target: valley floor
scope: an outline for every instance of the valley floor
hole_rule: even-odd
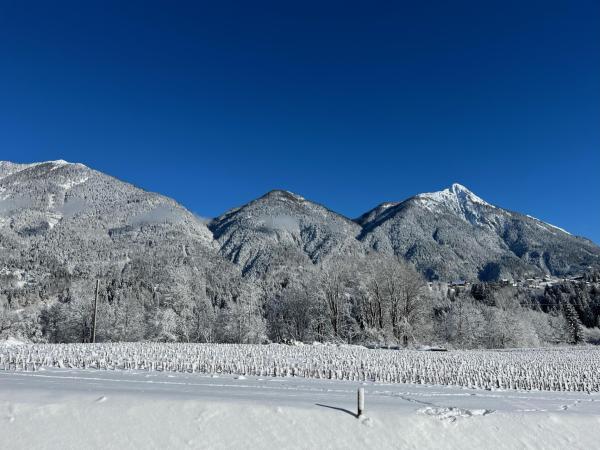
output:
[[[480,391],[453,387],[366,383],[366,418],[355,418],[357,383],[293,378],[210,377],[196,374],[55,369],[49,369],[38,372],[0,372],[0,449],[178,448],[444,448],[478,449],[507,448],[596,448],[600,439],[600,395],[581,393],[499,391]]]

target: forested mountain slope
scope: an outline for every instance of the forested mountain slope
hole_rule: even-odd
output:
[[[80,164],[54,161],[32,164],[0,163],[0,336],[20,336],[33,341],[84,342],[90,339],[95,281],[100,280],[97,338],[102,341],[135,340],[249,342],[294,340],[392,343],[451,342],[461,346],[514,346],[553,342],[578,342],[581,336],[575,316],[587,327],[594,327],[599,319],[597,278],[590,279],[572,289],[542,292],[503,285],[502,290],[483,297],[484,288],[456,293],[442,283],[428,285],[416,269],[431,280],[492,280],[545,274],[562,275],[590,272],[600,266],[600,247],[539,220],[490,205],[462,186],[456,184],[440,192],[421,194],[400,203],[385,203],[354,221],[293,193],[276,189],[207,223],[171,199],[138,188]],[[507,329],[517,330],[512,338],[505,336]],[[565,332],[565,323],[576,324]]]
[[[563,230],[531,217],[494,206],[486,202],[460,184],[454,184],[449,188],[439,192],[421,194],[399,203],[385,203],[365,214],[356,220],[363,228],[359,239],[375,250],[400,256],[411,262],[429,279],[450,281],[458,279],[492,281],[501,278],[519,278],[548,274],[560,276],[585,272],[600,264],[600,247],[583,238],[573,236]]]
[[[361,232],[360,226],[348,219],[318,204],[311,202],[296,194],[287,191],[275,190],[239,208],[234,209],[217,218],[208,225],[220,247],[221,253],[235,263],[241,266],[244,273],[264,273],[268,271],[274,259],[279,260],[284,256],[290,265],[320,264],[332,258],[364,255],[365,247],[354,238]]]
[[[14,310],[36,303],[51,305],[57,302],[75,308],[81,306],[78,301],[92,297],[95,278],[110,280],[110,286],[103,294],[115,308],[114,327],[128,314],[131,321],[148,322],[160,319],[161,308],[169,304],[181,310],[189,304],[189,298],[206,297],[206,278],[215,272],[212,268],[217,265],[224,277],[229,272],[237,274],[237,269],[219,257],[211,233],[201,220],[169,198],[145,191],[79,164],[71,164],[61,160],[36,164],[20,165],[5,162],[0,164],[0,302]],[[123,338],[142,338],[139,330],[123,332]],[[81,330],[89,329],[90,324],[85,321],[82,314]],[[156,333],[160,334],[166,323],[156,325]]]

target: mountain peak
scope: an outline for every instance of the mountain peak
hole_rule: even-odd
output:
[[[29,163],[16,163],[9,161],[0,161],[0,178],[2,178],[29,169],[40,167],[45,167],[52,170],[67,166],[86,168],[85,164],[73,163],[60,159],[58,160],[54,160]]]
[[[0,161],[0,165],[9,166],[25,167],[29,167],[46,164],[59,165],[67,165],[76,164],[61,159],[57,159],[59,160],[54,160],[42,161],[30,163],[17,163],[9,161]]]
[[[260,198],[270,198],[286,200],[305,201],[305,198],[288,190],[275,189],[268,192]]]
[[[62,166],[74,164],[62,159],[57,159],[59,160],[52,160],[41,163],[42,164],[51,164],[57,166]]]
[[[453,183],[448,189],[454,192],[464,192],[473,193],[468,188],[463,185],[459,183]]]
[[[443,190],[429,193],[418,194],[415,198],[423,201],[428,206],[434,206],[434,204],[449,204],[464,207],[475,204],[484,206],[493,207],[493,206],[475,194],[465,186],[458,183],[453,183],[451,186]]]

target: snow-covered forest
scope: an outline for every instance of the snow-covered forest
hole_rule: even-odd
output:
[[[0,163],[0,338],[13,337],[27,342],[72,343],[96,342],[141,341],[216,343],[321,342],[411,347],[433,345],[459,349],[527,347],[600,342],[600,276],[595,271],[600,263],[600,246],[529,217],[493,206],[458,183],[438,192],[417,195],[401,202],[383,204],[353,220],[288,191],[275,190],[206,222],[171,199],[138,188],[80,164],[53,161],[31,164]],[[552,277],[552,283],[532,287],[517,280]],[[95,328],[93,324],[96,281],[99,285]]]
[[[293,268],[287,263],[259,278],[245,278],[232,271],[226,274],[219,271],[228,267],[212,267],[199,282],[187,291],[177,291],[157,265],[137,264],[131,272],[115,273],[100,279],[96,332],[96,342],[145,341],[218,343],[319,342],[398,346],[442,345],[453,349],[531,347],[588,342],[595,343],[599,340],[600,291],[598,275],[591,275],[580,281],[564,281],[542,290],[491,283],[476,283],[467,287],[427,282],[411,265],[394,258],[373,257],[365,260],[341,260],[326,267]],[[65,280],[49,279],[46,289],[36,293],[39,297],[56,295],[59,300],[34,308],[26,308],[32,294],[20,289],[4,289],[10,306],[0,314],[0,334],[35,342],[90,342],[92,334],[94,282],[71,280],[65,274]]]

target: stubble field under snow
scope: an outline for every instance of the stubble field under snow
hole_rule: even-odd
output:
[[[108,370],[134,370],[168,372],[211,373],[281,377],[295,377],[338,380],[447,385],[473,388],[600,392],[600,350],[590,347],[498,350],[483,350],[435,352],[411,350],[376,350],[358,346],[316,345],[291,346],[278,344],[267,345],[144,343],[102,343],[98,344],[49,344],[0,346],[0,369],[32,371],[50,367]]]
[[[497,352],[411,352],[328,346],[242,346],[159,344],[0,346],[0,372],[0,448],[415,448],[595,448],[600,440],[599,352],[592,349],[568,349]],[[366,417],[355,418],[357,387],[366,388]],[[494,381],[522,386],[514,389],[492,386],[484,389],[467,386],[483,386]],[[449,386],[427,382],[435,371]]]

